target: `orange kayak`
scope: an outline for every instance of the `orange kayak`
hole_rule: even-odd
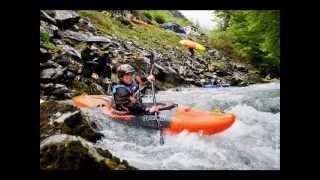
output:
[[[230,113],[218,112],[212,112],[204,111],[186,106],[179,105],[169,110],[160,111],[160,121],[161,127],[163,127],[165,132],[173,134],[179,133],[185,130],[192,132],[200,132],[206,135],[211,135],[216,133],[221,132],[227,129],[234,123],[235,119],[235,115]],[[99,107],[106,116],[112,119],[122,122],[129,123],[149,128],[157,129],[157,125],[156,120],[154,115],[135,115],[119,113],[112,108],[111,97],[103,95],[82,95],[72,98],[73,105],[80,108],[94,108]]]

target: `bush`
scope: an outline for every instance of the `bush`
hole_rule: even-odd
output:
[[[40,32],[40,41],[44,43],[48,43],[50,38],[49,35],[49,33],[47,32]]]
[[[161,15],[156,15],[154,18],[157,23],[161,24],[165,23],[165,21],[164,17],[160,16]]]
[[[143,15],[148,19],[149,19],[151,22],[153,18],[151,14],[147,12],[144,12]]]

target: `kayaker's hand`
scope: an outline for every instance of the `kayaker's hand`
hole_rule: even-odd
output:
[[[151,82],[151,81],[155,81],[155,77],[153,75],[149,75],[147,78],[147,80]]]
[[[150,108],[149,111],[150,113],[159,112],[159,107],[158,106],[154,106]]]

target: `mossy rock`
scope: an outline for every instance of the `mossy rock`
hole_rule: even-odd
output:
[[[75,116],[72,118],[67,119],[64,123],[57,127],[59,129],[61,129],[61,132],[66,134],[75,135],[82,137],[87,140],[91,142],[95,142],[103,137],[103,134],[100,133],[93,130],[89,124],[89,122],[84,120],[80,113],[79,112],[79,117]]]
[[[79,141],[73,141],[66,144],[53,145],[49,145],[42,149],[40,153],[40,169],[45,170],[74,170],[93,171],[98,171],[109,170],[111,169],[102,164],[96,162],[94,158],[88,154],[88,149],[82,145]]]
[[[89,141],[95,142],[103,137],[103,134],[96,132],[85,118],[80,112],[74,112],[79,109],[71,105],[62,103],[58,103],[55,101],[48,101],[40,104],[40,140],[41,140],[50,135],[54,134],[63,133],[67,134],[80,136]],[[55,123],[50,126],[49,124],[53,117],[58,112],[62,114],[67,112],[71,112],[76,113],[71,116],[67,118],[61,123]]]
[[[53,131],[52,127],[49,126],[49,122],[52,117],[52,116],[58,112],[63,113],[76,111],[77,109],[77,108],[71,105],[65,104],[63,103],[59,103],[55,101],[47,101],[40,104],[40,137],[43,138],[47,136],[45,135],[49,135],[54,132]]]
[[[61,138],[54,137],[50,137],[45,140],[45,144],[40,144],[40,170],[75,170],[81,172],[104,172],[110,170],[133,170],[137,168],[131,166],[125,161],[120,162],[119,158],[114,156],[107,150],[103,150],[99,148],[92,144],[90,144],[83,139],[79,137],[66,135],[57,135]]]

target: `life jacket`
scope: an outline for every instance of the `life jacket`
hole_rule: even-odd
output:
[[[112,105],[115,110],[117,106],[116,105],[115,98],[115,94],[118,88],[124,88],[128,90],[131,96],[133,95],[133,93],[137,100],[136,103],[137,106],[142,107],[142,100],[141,93],[139,87],[139,86],[136,80],[133,80],[133,81],[130,85],[120,84],[113,85],[112,90]]]

